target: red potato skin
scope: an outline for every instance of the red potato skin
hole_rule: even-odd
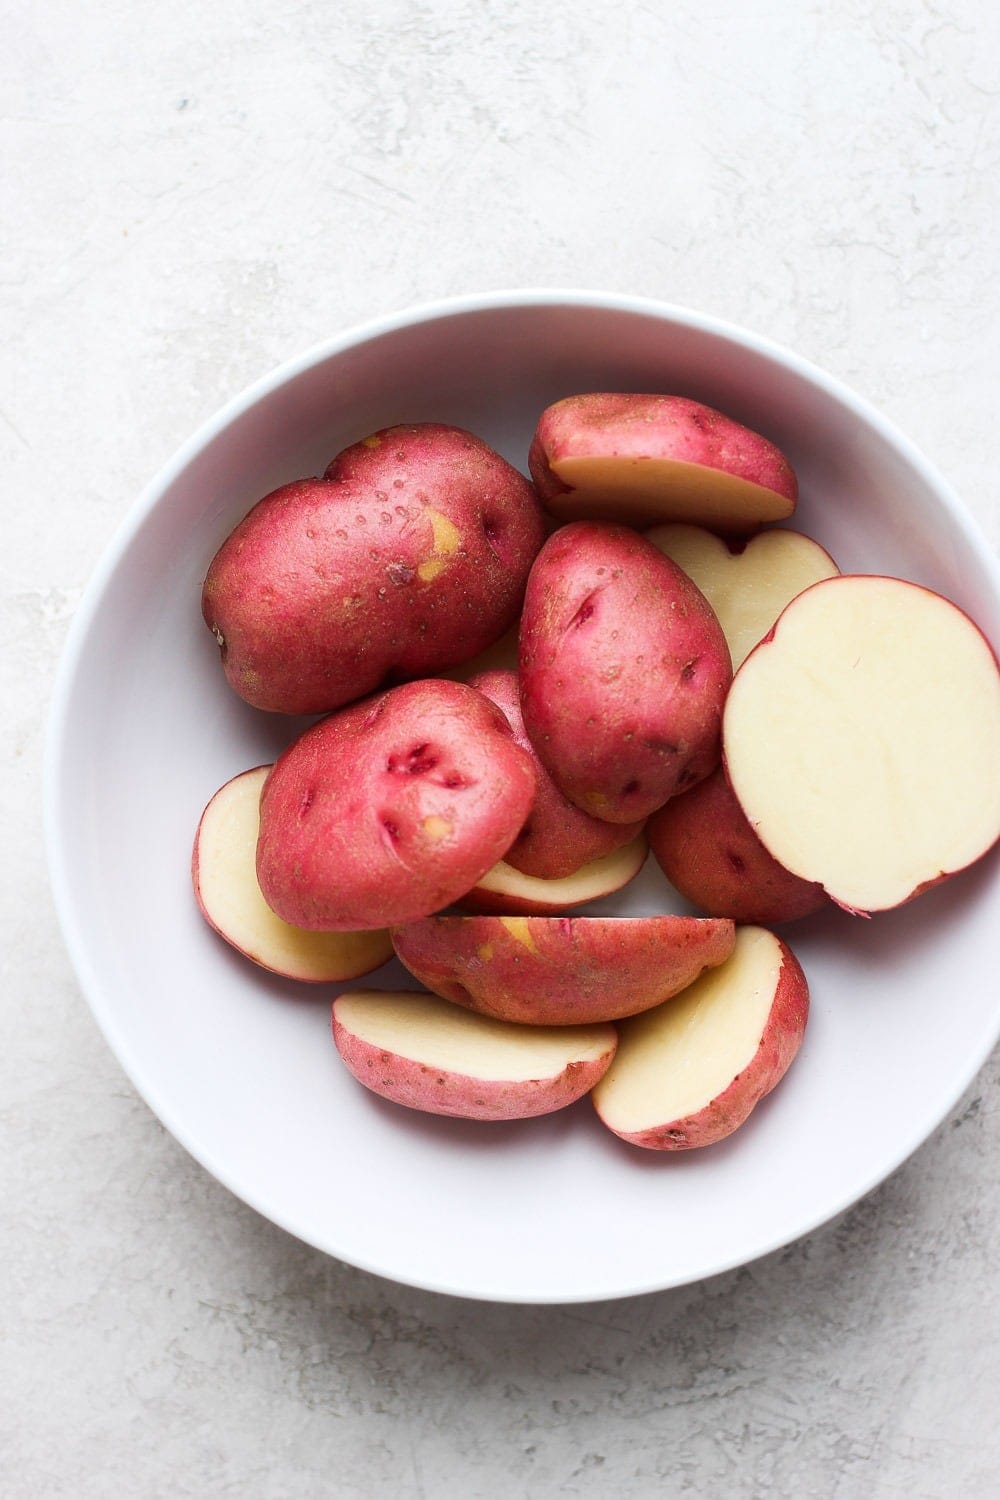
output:
[[[507,1121],[537,1117],[565,1108],[588,1093],[608,1069],[616,1050],[617,1036],[610,1026],[607,1053],[592,1061],[570,1063],[555,1077],[514,1082],[489,1080],[443,1071],[389,1052],[356,1036],[339,1023],[334,1001],[332,1026],[335,1046],[353,1078],[373,1092],[397,1104],[426,1113],[480,1121]]]
[[[736,930],[732,921],[665,916],[641,918],[526,918],[521,929],[523,941],[500,918],[437,916],[393,930],[391,935],[398,958],[428,989],[459,1005],[500,1020],[546,1026],[609,1022],[654,1007],[692,983],[704,969],[723,963],[733,951]]]
[[[504,856],[505,863],[526,874],[544,879],[557,879],[570,875],[584,865],[629,843],[642,831],[644,820],[628,823],[609,823],[591,816],[576,806],[563,795],[540,761],[525,728],[521,711],[518,679],[516,671],[494,670],[471,678],[468,684],[493,702],[503,711],[511,726],[515,741],[531,755],[536,767],[537,783],[536,797],[527,822]]]
[[[710,1146],[726,1138],[743,1125],[758,1103],[778,1084],[793,1061],[802,1043],[809,1012],[809,990],[804,972],[791,949],[778,938],[782,952],[782,964],[774,999],[756,1054],[746,1067],[723,1092],[697,1113],[634,1133],[613,1131],[630,1144],[657,1151],[678,1151]]]
[[[561,528],[543,545],[529,576],[519,636],[519,674],[523,722],[539,759],[565,796],[584,811],[610,822],[633,823],[707,776],[719,762],[721,713],[732,673],[729,649],[717,617],[693,582],[655,546],[630,528],[583,520]]]
[[[711,916],[729,916],[738,922],[767,926],[803,917],[831,905],[821,885],[806,881],[786,870],[771,856],[752,829],[721,767],[691,790],[671,800],[648,821],[647,834],[652,852],[667,879],[686,899]]]
[[[266,902],[280,916],[298,926],[318,930],[365,930],[417,919],[453,902],[496,863],[523,823],[535,794],[535,773],[530,757],[516,743],[501,710],[464,684],[431,680],[406,684],[340,711],[308,729],[276,762],[262,792],[256,873]]]
[[[472,657],[498,639],[517,619],[530,565],[545,536],[544,522],[533,487],[519,472],[472,434],[437,423],[382,430],[334,458],[323,479],[305,479],[286,485],[262,499],[227,538],[210,565],[203,589],[202,614],[220,644],[226,677],[239,695],[257,708],[291,714],[325,713],[389,683],[428,676]]]
[[[798,495],[797,478],[788,460],[772,442],[717,410],[682,396],[621,393],[591,393],[564,398],[543,411],[529,450],[528,466],[543,504],[551,498],[571,490],[549,466],[569,457],[668,458],[724,471],[778,493],[795,503]]]

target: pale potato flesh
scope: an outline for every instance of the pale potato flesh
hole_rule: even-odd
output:
[[[731,531],[747,531],[764,522],[786,519],[794,510],[794,500],[764,486],[707,465],[673,459],[625,456],[582,456],[550,459],[550,469],[570,492],[549,496],[545,503],[553,513],[576,519],[609,519],[637,526],[652,526],[659,522],[684,521]]]
[[[807,587],[840,572],[826,550],[803,533],[781,528],[757,534],[741,552],[733,552],[721,538],[701,527],[677,523],[651,529],[647,538],[684,570],[708,600],[719,619],[728,642],[735,670],[759,641],[767,634],[787,604]]]
[[[1000,834],[1000,679],[991,649],[975,625],[951,602],[914,584],[881,577],[843,577],[818,584],[791,603],[779,620],[773,639],[753,651],[733,681],[724,717],[724,755],[731,784],[758,837],[786,869],[825,888],[840,905],[863,912],[892,908],[946,874],[961,870],[988,850]]]
[[[512,898],[519,902],[537,904],[539,908],[563,910],[595,900],[619,890],[638,874],[648,854],[648,845],[641,835],[630,843],[585,865],[570,875],[556,879],[548,879],[527,875],[500,860],[477,884],[475,890]]]
[[[425,1067],[485,1081],[517,1083],[557,1077],[572,1063],[596,1063],[614,1047],[615,1032],[608,1024],[582,1027],[527,1027],[475,1014],[430,994],[366,991],[338,996],[335,1016],[339,1025],[366,1044]]]
[[[756,1056],[772,1007],[782,967],[782,950],[778,939],[761,927],[738,928],[733,955],[720,967],[707,971],[683,992],[656,1008],[619,1024],[619,1046],[612,1064],[594,1090],[594,1102],[603,1121],[615,1132],[629,1135],[696,1115],[725,1091]]]
[[[266,905],[256,877],[255,856],[259,825],[260,792],[271,767],[262,766],[233,778],[213,798],[206,809],[198,831],[195,854],[195,882],[199,903],[209,923],[234,947],[264,967],[290,977],[313,982],[331,982],[358,977],[387,962],[393,952],[387,930],[359,932],[315,932],[296,927],[281,919]]]

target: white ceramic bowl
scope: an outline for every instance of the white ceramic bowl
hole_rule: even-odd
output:
[[[400,1110],[362,1090],[342,1067],[329,1038],[329,993],[267,976],[229,950],[200,920],[188,881],[191,839],[204,802],[232,774],[275,757],[295,726],[242,705],[226,684],[199,609],[201,581],[215,548],[254,501],[281,482],[318,472],[338,449],[379,425],[433,419],[470,427],[522,468],[536,417],[548,402],[576,390],[625,389],[681,392],[714,404],[775,440],[790,456],[802,480],[797,525],[826,544],[844,570],[891,572],[928,584],[962,604],[996,641],[1000,631],[1000,576],[987,546],[953,494],[908,441],[836,380],[769,342],[707,317],[628,297],[545,291],[481,296],[420,308],[340,335],[274,372],[234,401],[189,441],[139,500],[92,581],[71,632],[53,703],[47,765],[47,832],[53,883],[67,944],[92,1010],[125,1071],[164,1124],[210,1172],[263,1214],[321,1250],[396,1280],[473,1297],[544,1302],[603,1299],[686,1283],[747,1261],[806,1233],[863,1195],[902,1162],[943,1119],[987,1055],[999,1031],[995,984],[998,866],[995,856],[904,909],[863,922],[836,913],[785,928],[810,977],[814,1005],[804,1048],[788,1077],[740,1133],[709,1151],[662,1155],[628,1148],[600,1127],[587,1101],[544,1120],[484,1127]],[[684,909],[650,867],[617,910]]]

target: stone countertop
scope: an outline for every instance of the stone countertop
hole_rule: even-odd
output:
[[[996,1056],[935,1136],[887,1183],[835,1223],[754,1265],[680,1291],[609,1304],[531,1309],[467,1303],[386,1283],[308,1250],[240,1204],[184,1154],[135,1095],[89,1018],[55,927],[40,839],[41,739],[54,665],[87,576],[136,493],[195,426],[257,375],[325,335],[373,314],[439,295],[518,285],[585,286],[656,296],[738,321],[798,350],[852,384],[919,441],[1000,545],[1000,502],[992,457],[1000,331],[996,250],[1000,169],[1000,12],[985,0],[833,0],[761,7],[735,0],[639,4],[371,0],[72,5],[39,0],[10,9],[2,69],[5,200],[1,294],[6,334],[0,412],[4,483],[3,960],[3,1351],[0,1357],[5,1494],[16,1500],[242,1496],[263,1500],[336,1497],[793,1496],[798,1500],[974,1500],[996,1492],[1000,1209]]]

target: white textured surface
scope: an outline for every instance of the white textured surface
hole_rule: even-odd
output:
[[[999,544],[1000,515],[993,461],[1000,313],[995,247],[1000,169],[1000,19],[988,3],[671,4],[387,3],[73,6],[40,0],[11,7],[3,58],[4,242],[0,272],[6,350],[0,400],[4,500],[3,943],[3,1264],[7,1273],[0,1417],[5,1492],[13,1497],[296,1496],[813,1496],[841,1500],[990,1495],[998,1472],[998,1065],[995,1057],[949,1122],[889,1183],[836,1224],[766,1261],[683,1292],[572,1310],[493,1308],[396,1288],[322,1258],[255,1217],[191,1162],[136,1099],[89,1020],[54,928],[39,841],[39,745],[54,662],[85,578],[134,494],[201,418],[275,362],[349,322],[431,296],[511,284],[590,285],[654,295],[728,317],[794,346],[868,395],[926,448]]]

